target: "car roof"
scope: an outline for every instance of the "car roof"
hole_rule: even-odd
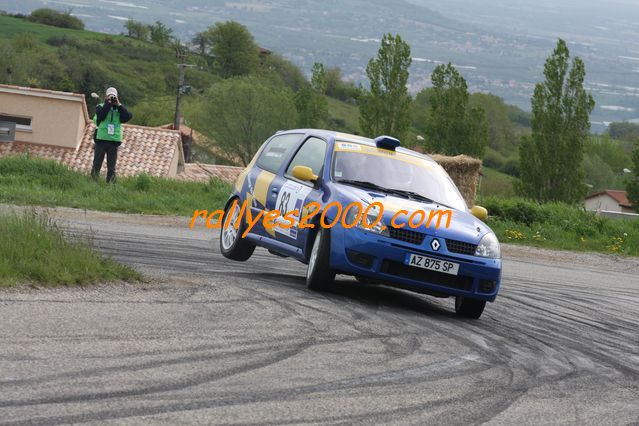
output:
[[[298,133],[311,134],[319,136],[325,139],[343,142],[348,142],[361,144],[373,147],[376,147],[376,142],[372,139],[367,137],[335,131],[322,129],[294,129],[290,130],[277,132],[279,134]],[[418,157],[429,161],[436,162],[431,157],[413,150],[399,146],[396,150],[397,152]]]

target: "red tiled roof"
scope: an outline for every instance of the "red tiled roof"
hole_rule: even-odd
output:
[[[176,131],[129,125],[123,125],[123,142],[118,153],[117,171],[119,176],[131,176],[144,173],[154,176],[165,176],[169,175],[172,162],[181,147],[180,133]],[[69,148],[21,142],[0,143],[0,156],[6,155],[27,153],[31,155],[53,159],[61,162],[76,170],[88,173],[91,169],[94,154],[93,143],[94,124],[90,123],[87,127],[80,145],[77,151]],[[106,160],[101,172],[106,175]]]
[[[218,178],[227,182],[232,183],[236,180],[238,176],[244,169],[243,167],[239,167],[222,165],[214,165],[198,163],[187,163],[184,170],[178,174],[176,178],[179,180],[194,181],[207,181],[212,177]]]
[[[632,204],[629,200],[627,196],[627,192],[618,190],[606,190],[587,196],[586,199],[589,199],[598,196],[603,195],[607,195],[614,199],[618,203],[620,207],[632,208]]]

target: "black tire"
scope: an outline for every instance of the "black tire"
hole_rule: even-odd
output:
[[[226,258],[237,261],[245,261],[249,259],[253,253],[256,246],[251,242],[241,236],[247,227],[243,219],[239,217],[239,210],[240,210],[239,206],[236,206],[235,211],[238,215],[236,220],[240,220],[240,225],[236,232],[235,238],[231,241],[230,234],[224,234],[228,231],[234,231],[233,225],[229,223],[229,226],[226,230],[223,225],[226,223],[227,217],[233,204],[232,202],[225,210],[222,225],[220,229],[220,249],[222,253]],[[229,237],[228,240],[224,238]]]
[[[455,303],[455,311],[457,315],[462,317],[475,319],[479,319],[483,312],[486,304],[486,301],[468,298],[460,296],[456,296]]]
[[[310,247],[309,260],[307,270],[306,284],[309,289],[317,291],[325,291],[330,290],[334,281],[336,273],[329,267],[330,251],[330,233],[328,229],[320,228],[317,232]]]

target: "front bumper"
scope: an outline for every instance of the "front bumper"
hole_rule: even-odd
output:
[[[430,250],[430,242],[434,237],[427,235],[424,241],[418,245],[382,236],[355,228],[347,229],[337,226],[331,230],[331,247],[330,266],[338,272],[367,277],[410,290],[444,296],[461,296],[493,302],[499,291],[501,276],[501,260],[453,253],[449,252],[445,244],[437,251]],[[410,253],[414,253],[459,264],[458,276],[452,275],[409,266],[404,263]]]

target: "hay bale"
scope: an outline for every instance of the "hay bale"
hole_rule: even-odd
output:
[[[429,156],[444,168],[459,189],[469,207],[474,206],[476,193],[477,188],[481,171],[482,164],[481,160],[464,155],[460,155],[452,157],[435,154]]]

